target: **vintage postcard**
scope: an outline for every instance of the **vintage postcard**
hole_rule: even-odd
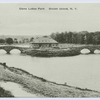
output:
[[[16,98],[20,97],[24,98],[28,97],[29,98],[91,98],[95,98],[100,97],[100,38],[100,3],[0,3],[0,97],[11,97]]]

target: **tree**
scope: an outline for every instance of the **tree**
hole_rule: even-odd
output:
[[[13,43],[18,43],[18,42],[17,38],[14,38]]]
[[[56,35],[57,34],[53,33],[49,36],[52,38],[56,40]]]
[[[68,43],[81,44],[97,44],[95,45],[100,44],[100,31],[94,32],[83,31],[79,32],[70,32],[64,31],[66,32],[60,32],[62,33],[56,32],[51,34],[50,36],[55,40],[60,43]]]
[[[13,44],[13,39],[11,38],[6,38],[6,43],[9,44]]]
[[[27,44],[28,42],[29,44],[29,39],[28,38],[25,39]]]
[[[5,40],[4,39],[0,39],[0,43],[5,43]]]

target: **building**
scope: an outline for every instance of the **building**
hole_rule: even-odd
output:
[[[29,44],[31,44],[31,48],[37,49],[41,49],[44,48],[42,49],[47,48],[57,48],[58,46],[58,42],[54,40],[50,37],[44,36],[45,37],[40,37],[33,39],[33,41]]]

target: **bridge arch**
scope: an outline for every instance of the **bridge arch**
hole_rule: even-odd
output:
[[[4,49],[0,49],[0,53],[6,53],[8,52]]]
[[[19,50],[21,54],[23,51],[23,49],[19,47],[13,47],[9,49],[8,48],[7,53],[9,53],[13,50]]]
[[[81,54],[89,54],[91,51],[87,48],[82,48],[80,51]]]
[[[22,50],[18,48],[12,48],[9,53],[11,53],[15,50],[20,51],[18,52],[22,53]]]
[[[100,50],[99,49],[95,49],[97,50],[94,50],[95,55],[96,54],[100,54]]]

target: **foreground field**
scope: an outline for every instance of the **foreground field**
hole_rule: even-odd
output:
[[[1,87],[0,88],[0,97],[14,97],[11,93],[11,92],[6,90]]]
[[[6,82],[13,82],[21,85],[23,89],[29,93],[34,94],[38,97],[100,97],[100,92],[95,91],[87,89],[83,89],[76,87],[69,86],[65,84],[59,84],[45,80],[45,79],[35,76],[21,69],[18,69],[13,67],[9,67],[4,64],[1,63],[0,66],[0,80]]]

